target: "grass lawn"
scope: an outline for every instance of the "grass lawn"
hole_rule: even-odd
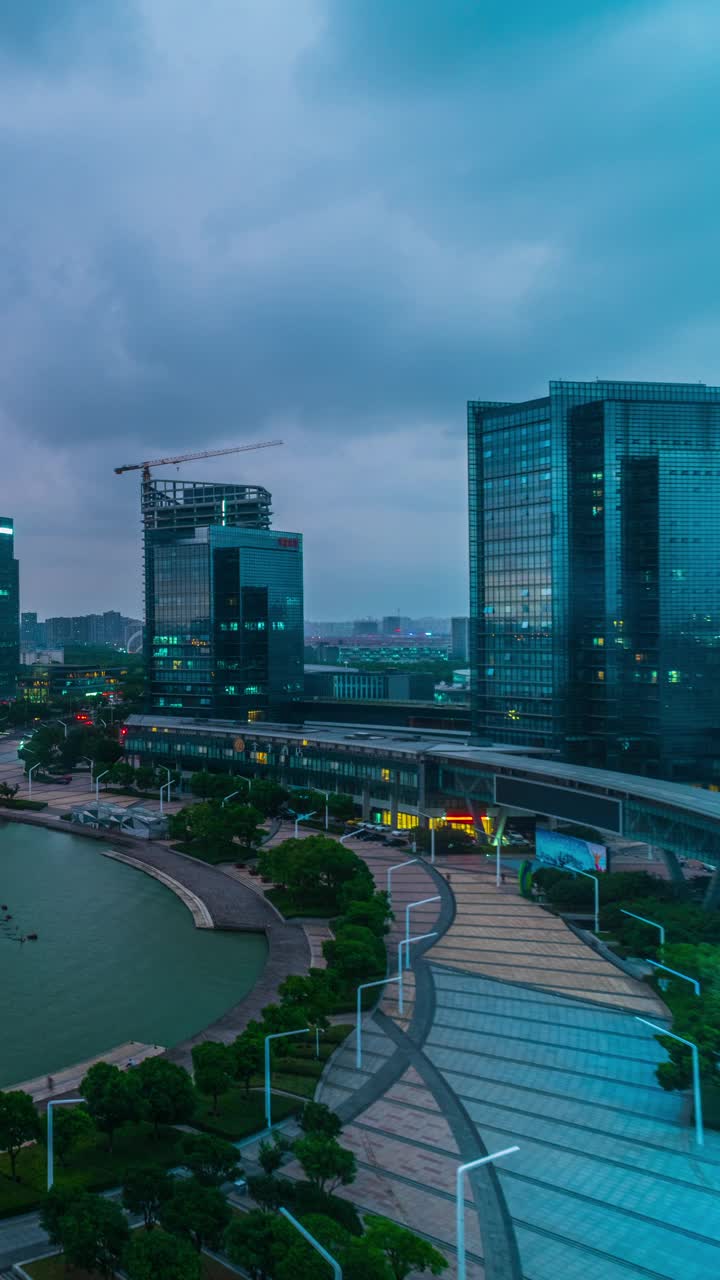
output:
[[[239,1087],[230,1090],[219,1098],[219,1115],[212,1115],[212,1099],[201,1100],[194,1122],[197,1127],[236,1141],[265,1129],[264,1098],[262,1091],[252,1091],[246,1096],[244,1090]],[[272,1104],[274,1122],[297,1112],[302,1108],[302,1100],[284,1097],[273,1093]]]
[[[108,1153],[106,1135],[99,1135],[73,1149],[66,1166],[55,1160],[55,1182],[59,1185],[95,1190],[101,1190],[120,1185],[127,1168],[159,1164],[168,1168],[177,1163],[178,1132],[170,1128],[161,1129],[159,1137],[155,1139],[152,1126],[146,1123],[126,1125],[115,1134],[113,1153]],[[0,1154],[0,1218],[32,1209],[41,1202],[47,1183],[47,1155],[45,1146],[35,1144],[21,1149],[17,1164],[20,1183],[13,1183],[9,1177],[10,1169],[8,1157]]]

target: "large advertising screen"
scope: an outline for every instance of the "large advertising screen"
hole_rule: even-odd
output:
[[[542,865],[593,872],[607,871],[607,850],[605,846],[538,826],[536,830],[536,844],[535,848],[536,858]]]

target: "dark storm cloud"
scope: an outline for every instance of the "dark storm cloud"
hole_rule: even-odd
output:
[[[0,417],[5,446],[0,501],[25,530],[25,607],[76,607],[137,607],[135,483],[112,476],[113,465],[153,455],[283,434],[287,450],[208,468],[204,473],[259,480],[275,490],[276,523],[307,529],[310,610],[328,615],[401,606],[404,613],[465,608],[464,403],[468,397],[507,398],[541,394],[548,377],[629,376],[718,380],[713,363],[718,328],[716,75],[720,14],[707,0],[530,4],[444,0],[162,0],[38,2],[0,13],[0,164],[4,176],[0,230]],[[46,571],[39,544],[49,534],[68,577]],[[84,527],[94,530],[94,560],[78,532],[78,489]]]

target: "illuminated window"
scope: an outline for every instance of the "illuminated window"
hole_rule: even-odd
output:
[[[680,672],[677,670],[668,670],[668,681],[672,683],[680,682]]]
[[[263,718],[263,714],[261,710],[249,710],[247,714],[249,721],[258,721]]]
[[[381,779],[384,781],[390,781],[391,775],[390,770],[386,768],[381,768]]]
[[[604,681],[605,677],[605,673],[604,670],[597,670],[596,677],[598,681]]]
[[[593,637],[593,645],[599,647],[604,646],[604,637]]]
[[[520,719],[520,715],[519,711],[515,708],[511,708],[507,713],[507,717],[512,720],[516,721]]]
[[[237,687],[234,685],[225,685],[224,688],[224,693],[233,695],[237,693]]]
[[[257,751],[255,754],[255,758],[256,762],[262,764],[267,765],[268,761],[268,753],[264,751]]]
[[[182,660],[177,659],[172,661],[172,670],[181,670],[183,665]]]

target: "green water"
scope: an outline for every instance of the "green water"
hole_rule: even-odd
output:
[[[170,1046],[202,1029],[239,1001],[251,988],[264,966],[268,949],[264,936],[197,930],[188,910],[171,891],[141,872],[102,856],[100,842],[40,828],[0,822],[0,901],[15,918],[8,925],[1,922],[6,913],[0,910],[0,1087],[64,1068],[130,1040]],[[39,940],[21,945],[10,936],[16,927],[21,934],[36,932]]]

